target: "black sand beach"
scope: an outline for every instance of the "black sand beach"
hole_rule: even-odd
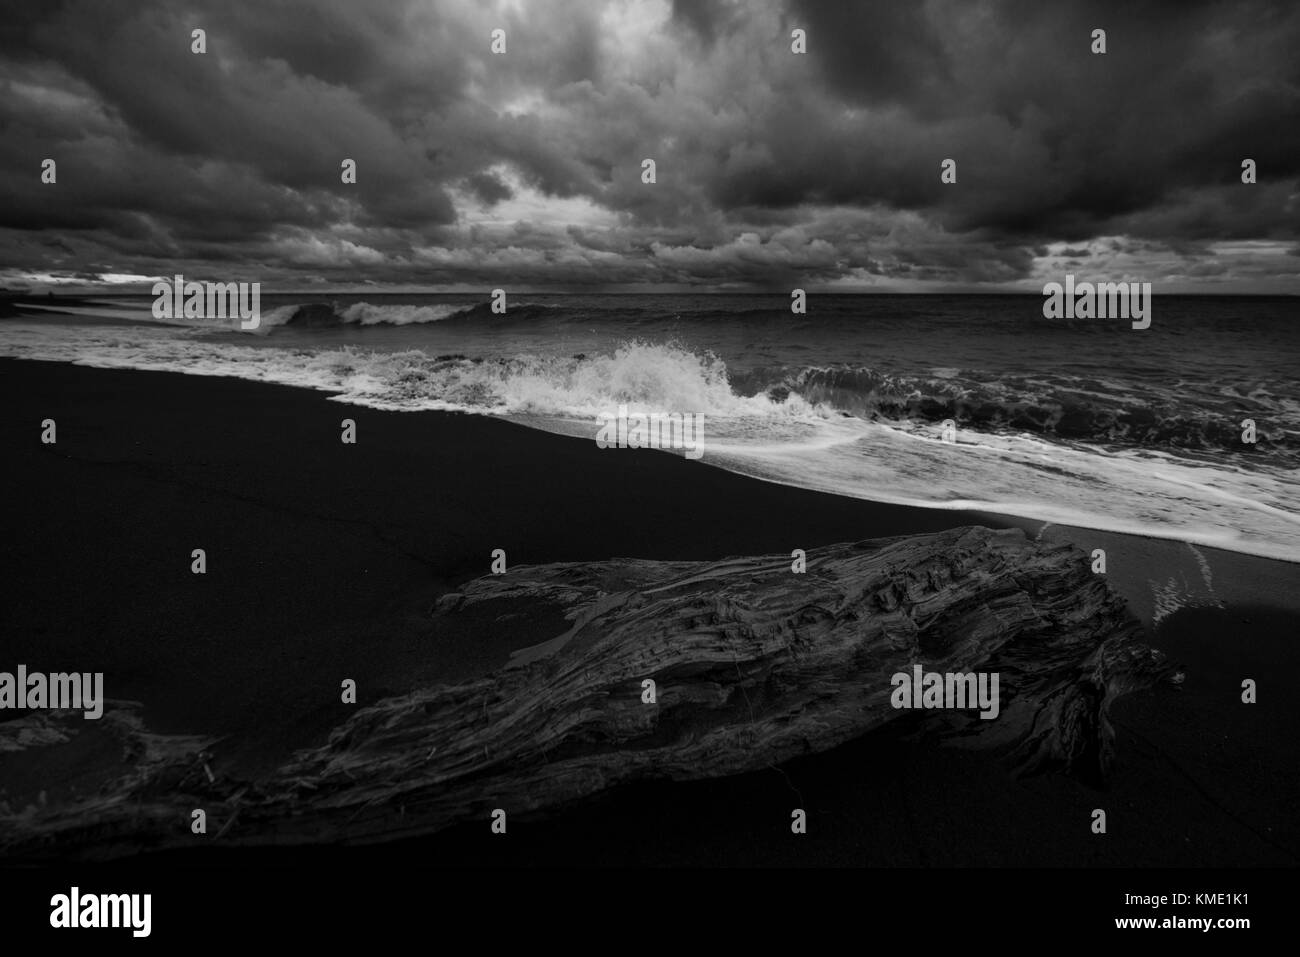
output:
[[[325,737],[349,712],[339,701],[340,680],[355,679],[361,703],[487,672],[505,663],[509,651],[552,637],[561,623],[520,613],[446,634],[431,629],[428,612],[440,595],[488,572],[493,548],[505,549],[510,565],[619,558],[713,559],[734,555],[788,555],[792,549],[971,525],[1014,525],[1108,550],[1110,575],[1139,618],[1152,618],[1151,575],[1191,563],[1184,545],[955,512],[882,505],[762,483],[661,453],[609,450],[482,417],[429,413],[384,413],[329,401],[323,394],[238,380],[0,360],[7,541],[0,663],[47,670],[104,671],[107,698],[140,701],[152,731],[220,736],[213,772],[249,774]],[[937,745],[917,722],[902,722],[833,751],[756,774],[710,782],[637,786],[546,818],[512,822],[509,842],[490,841],[486,825],[379,847],[293,851],[293,864],[335,854],[438,865],[616,864],[1181,866],[1296,865],[1300,853],[1295,821],[1300,784],[1292,739],[1300,714],[1292,689],[1297,669],[1296,566],[1202,548],[1213,574],[1212,595],[1161,618],[1152,642],[1185,667],[1186,681],[1121,699],[1113,712],[1118,762],[1104,791],[1055,774],[1015,780],[985,754]],[[1,798],[19,805],[94,785],[94,760],[34,769],[28,754],[0,754]],[[288,863],[283,851],[218,848],[157,856],[201,864]],[[809,809],[807,839],[790,840],[789,808]],[[1242,678],[1259,681],[1259,704],[1240,703]],[[1089,833],[1091,810],[1108,809],[1108,834]],[[57,420],[58,445],[39,443],[41,421]],[[338,441],[343,418],[357,421],[357,445]],[[207,550],[207,575],[189,572],[194,548]]]

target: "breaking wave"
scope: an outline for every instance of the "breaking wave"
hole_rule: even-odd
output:
[[[320,390],[338,401],[385,410],[447,410],[499,416],[548,431],[594,439],[593,421],[618,409],[704,415],[705,463],[783,484],[883,502],[997,512],[1055,523],[1165,537],[1300,562],[1300,476],[1296,463],[1296,403],[1261,386],[1216,384],[1176,403],[1177,381],[1137,394],[1116,383],[1065,377],[984,381],[960,370],[935,370],[928,376],[891,375],[863,367],[780,368],[732,374],[721,357],[674,342],[626,341],[598,354],[481,357],[410,350],[388,353],[355,348],[282,348],[170,327],[45,326],[9,320],[0,331],[0,355],[94,366],[227,376]],[[1242,410],[1262,409],[1259,447],[1242,446],[1235,431]],[[939,423],[951,417],[959,424],[957,443],[941,442]]]
[[[1240,421],[1244,414],[1268,423],[1258,434],[1253,452],[1296,452],[1300,433],[1300,403],[1260,386],[1222,390],[1215,396],[1201,396],[1189,403],[1189,383],[1173,382],[1161,390],[1146,383],[1140,393],[1118,382],[1063,376],[1033,378],[1006,375],[990,382],[963,375],[925,376],[890,375],[868,367],[807,367],[789,371],[758,371],[734,378],[733,386],[761,392],[777,401],[795,394],[810,405],[827,407],[869,420],[902,423],[938,423],[950,419],[960,428],[986,432],[1026,432],[1057,439],[1098,444],[1189,451],[1243,451]]]
[[[490,303],[480,303],[470,306],[443,304],[420,305],[398,304],[379,305],[361,301],[346,306],[318,302],[278,306],[262,313],[260,326],[252,332],[265,335],[278,328],[313,329],[349,326],[400,326],[438,322],[490,320],[500,322],[530,321],[552,315],[558,307],[527,303],[511,306],[505,314],[499,315],[492,312]]]

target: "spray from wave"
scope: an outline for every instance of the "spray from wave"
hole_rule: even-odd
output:
[[[1215,450],[1205,445],[1217,432],[1192,428],[1198,459],[1176,445],[1184,431],[1166,428],[1167,445],[1106,448],[1088,441],[1061,441],[1066,421],[1083,422],[1077,431],[1090,439],[1115,437],[1117,424],[1131,434],[1141,406],[1107,383],[1075,383],[1067,401],[1038,382],[975,383],[953,371],[928,377],[890,377],[865,369],[811,369],[731,375],[720,357],[673,342],[629,341],[601,354],[484,359],[455,354],[433,356],[420,350],[384,353],[358,349],[295,349],[236,344],[191,329],[45,326],[9,322],[0,332],[0,354],[87,365],[230,376],[326,391],[337,401],[387,410],[449,410],[501,416],[550,431],[594,439],[593,421],[622,405],[637,411],[704,415],[706,463],[779,483],[879,501],[1000,512],[1057,523],[1167,537],[1273,557],[1300,560],[1300,497],[1290,435],[1275,432],[1272,446],[1248,454],[1231,445]],[[941,442],[939,420],[959,418],[958,442]],[[1071,404],[1092,403],[1094,411],[1083,417]],[[1254,390],[1256,402],[1272,402],[1266,390]]]
[[[700,355],[677,343],[625,342],[608,354],[564,356],[526,355],[500,359],[480,359],[458,354],[432,356],[418,349],[384,353],[351,346],[333,349],[262,349],[205,338],[194,329],[179,335],[175,329],[67,327],[63,329],[9,324],[2,347],[6,355],[115,368],[130,368],[204,375],[227,375],[327,391],[340,401],[395,411],[430,409],[503,414],[537,414],[591,418],[621,404],[652,411],[704,413],[721,417],[778,414],[817,417],[821,413],[797,397],[779,401],[764,395],[742,396],[732,390],[725,362],[711,354]],[[386,322],[393,307],[384,307]]]

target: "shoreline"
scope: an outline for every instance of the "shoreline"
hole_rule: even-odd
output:
[[[1114,708],[1119,762],[1111,792],[1123,803],[1148,794],[1146,806],[1125,809],[1113,841],[1102,850],[1082,819],[1078,837],[1063,837],[1060,816],[1099,798],[1068,777],[1038,777],[1010,785],[1003,769],[979,755],[926,741],[922,727],[890,728],[770,772],[691,784],[640,785],[538,822],[520,822],[520,840],[485,853],[477,829],[461,829],[356,855],[437,855],[465,862],[527,864],[533,852],[579,863],[708,863],[934,864],[991,862],[1009,864],[1295,863],[1300,842],[1287,819],[1296,794],[1284,730],[1296,723],[1286,684],[1296,672],[1294,571],[1290,563],[1201,548],[1212,579],[1202,595],[1197,557],[1185,545],[974,513],[885,505],[768,483],[649,451],[610,456],[588,443],[477,415],[388,413],[330,402],[324,393],[242,380],[0,359],[0,389],[10,410],[0,437],[10,454],[5,479],[14,546],[1,561],[14,600],[5,609],[0,661],[40,670],[105,671],[107,698],[141,700],[150,731],[212,734],[225,740],[213,773],[251,772],[319,739],[347,716],[337,692],[340,675],[354,677],[366,701],[495,670],[516,650],[554,636],[558,622],[522,611],[507,622],[481,620],[456,633],[430,634],[427,613],[441,595],[489,572],[493,548],[505,548],[510,565],[634,558],[702,561],[977,525],[1025,528],[1030,536],[1108,549],[1108,578],[1146,622],[1156,618],[1166,576],[1170,608],[1185,585],[1184,606],[1161,617],[1151,642],[1189,667],[1185,686],[1127,696]],[[36,769],[20,755],[2,754],[0,775],[10,795],[84,787],[99,773],[91,760]],[[830,814],[818,819],[822,835],[798,850],[779,839],[783,824],[748,851],[774,809],[788,805],[792,788]],[[1230,693],[1243,674],[1262,681],[1260,703],[1246,710]],[[603,846],[608,828],[655,843],[655,853]],[[58,421],[58,445],[39,444],[40,421]],[[339,421],[357,420],[358,445],[339,442]],[[207,575],[189,573],[194,547],[207,550]],[[266,851],[268,859],[305,860],[320,852]],[[1200,859],[1175,843],[1183,833],[1198,835]],[[1211,740],[1235,742],[1238,752],[1204,752]],[[262,852],[212,851],[236,864]],[[907,833],[919,841],[910,857],[901,843]]]
[[[1240,550],[1225,547],[1221,544],[1195,540],[1172,531],[1166,534],[1079,524],[1036,517],[992,506],[964,506],[862,497],[790,483],[700,461],[704,464],[743,478],[848,501],[863,501],[879,507],[952,513],[957,516],[978,517],[992,523],[992,527],[1019,527],[1036,536],[1052,530],[1047,540],[1070,540],[1086,537],[1105,543],[1146,543],[1148,555],[1182,565],[1172,554],[1177,547],[1210,552],[1220,560],[1247,559],[1300,567],[1300,555],[1291,558],[1261,550]],[[333,400],[339,393],[313,386],[267,382],[209,372],[146,370],[73,363],[63,359],[34,359],[0,356],[0,362],[36,363],[62,365],[113,372],[131,371],[153,375],[172,375],[212,379],[235,378],[252,384],[287,388]],[[389,409],[343,401],[344,406],[366,413],[395,414],[468,415],[544,433],[561,439],[586,440],[568,432],[534,426],[523,421],[524,416],[498,416],[461,410]],[[171,327],[167,324],[105,316],[58,314],[77,323],[97,323]],[[47,319],[56,312],[52,308],[49,312],[38,314],[18,312],[9,319]],[[1288,607],[1300,611],[1299,594],[1289,600]],[[932,527],[954,527],[952,522],[936,524]],[[1235,599],[1256,597],[1236,594]]]

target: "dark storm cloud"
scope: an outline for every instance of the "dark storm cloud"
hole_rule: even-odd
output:
[[[675,23],[685,26],[707,44],[712,44],[723,34],[741,13],[736,4],[723,0],[672,0],[672,18]]]
[[[809,22],[810,42],[828,46],[817,62],[836,99],[818,101],[818,123],[800,123],[793,114],[807,104],[775,104],[766,122],[788,135],[763,134],[748,146],[748,176],[721,176],[714,185],[718,201],[729,204],[823,202],[930,208],[948,228],[1000,227],[1011,233],[1046,233],[1075,239],[1104,230],[1111,220],[1159,204],[1177,190],[1239,182],[1240,162],[1247,155],[1270,169],[1272,178],[1294,179],[1300,169],[1300,62],[1292,53],[1300,32],[1300,7],[1130,3],[1095,6],[1037,3],[852,5],[797,1],[792,22]],[[957,159],[960,188],[942,188],[936,175],[940,158]],[[1092,28],[1107,29],[1108,52],[1102,57],[1089,51]],[[848,117],[835,112],[845,102],[863,111]]]
[[[1269,275],[1300,285],[1293,252],[1300,232],[1300,7],[1289,3],[1035,2],[1031,0],[895,2],[668,0],[513,2],[290,0],[274,3],[66,0],[34,5],[0,22],[0,261],[10,274],[171,273],[177,268],[243,270],[285,284],[302,277],[379,282],[689,283],[1016,282],[1068,261],[1208,279]],[[42,158],[58,159],[58,185],[39,183]],[[506,30],[508,52],[494,57],[488,43],[492,29]],[[192,28],[207,30],[208,54],[190,53]],[[1259,184],[1241,184],[1241,160],[1257,161]],[[940,161],[957,160],[957,184],[940,183]],[[790,30],[806,30],[808,53],[791,53]],[[1107,30],[1107,54],[1090,52],[1092,29]],[[342,159],[357,161],[357,184],[340,183]],[[657,182],[642,182],[642,159],[656,160]],[[1215,260],[1215,243],[1236,244]]]
[[[492,205],[513,196],[513,191],[499,178],[493,174],[480,172],[474,174],[468,178],[467,185],[485,204]]]
[[[819,53],[817,61],[832,90],[843,97],[865,104],[882,105],[896,104],[927,111],[952,82],[942,34],[922,3],[844,3],[831,0],[793,0],[790,23],[803,27]]]

